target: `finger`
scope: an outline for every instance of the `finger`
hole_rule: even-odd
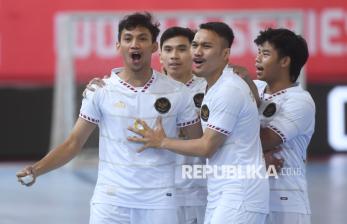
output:
[[[24,171],[20,171],[16,173],[16,175],[18,178],[26,176],[26,173]]]
[[[139,135],[144,136],[144,131],[130,126],[129,125],[128,130],[134,133]]]
[[[159,115],[156,119],[156,125],[157,127],[162,126],[162,117],[160,116]]]
[[[87,89],[94,92],[95,91],[95,87],[94,89],[91,84],[88,84],[86,87]]]
[[[146,151],[146,147],[142,146],[144,147],[141,147],[138,151],[137,149],[137,153],[140,153],[144,151],[145,149]]]
[[[133,136],[131,137],[127,137],[127,140],[133,142],[142,143],[146,143],[147,140],[144,138],[140,138]]]
[[[99,87],[103,87],[105,84],[105,83],[102,79],[98,79],[94,84],[95,84]]]
[[[92,84],[98,84],[96,83],[100,82],[101,79],[99,78],[93,78],[90,82],[89,84],[91,85]]]
[[[230,68],[234,68],[236,66],[233,64],[228,64],[229,69]]]
[[[144,120],[142,120],[138,119],[137,121],[141,124],[144,130],[148,130],[151,129]]]

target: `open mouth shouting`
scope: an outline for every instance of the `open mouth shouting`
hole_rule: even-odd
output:
[[[131,52],[130,54],[130,58],[131,58],[133,63],[139,63],[142,56],[140,52]]]
[[[196,68],[198,68],[202,66],[205,61],[206,60],[204,60],[201,58],[193,58],[193,66]]]

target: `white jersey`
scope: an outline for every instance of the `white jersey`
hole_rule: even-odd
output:
[[[225,206],[232,208],[239,209],[242,204],[247,211],[263,213],[268,213],[269,199],[269,187],[266,175],[265,163],[262,154],[262,149],[259,134],[260,127],[256,103],[249,87],[239,76],[235,74],[229,69],[225,69],[222,75],[217,81],[206,93],[201,108],[201,117],[203,129],[212,129],[227,136],[224,143],[213,155],[207,162],[214,170],[217,166],[218,173],[208,177],[208,201],[207,208],[214,208],[219,205]],[[236,177],[225,175],[229,172],[222,173],[223,170],[237,166],[239,170]],[[246,175],[248,168],[259,171],[257,175]]]
[[[186,156],[178,154],[176,156],[176,176],[175,181],[177,200],[177,206],[205,206],[207,198],[207,189],[206,187],[207,183],[206,179],[182,179],[182,165],[203,165],[206,163],[206,159],[201,157]],[[199,113],[205,90],[207,85],[205,79],[194,76],[191,80],[186,83],[186,85],[191,91],[193,98],[195,106],[195,110],[197,114]]]
[[[315,119],[315,105],[313,99],[307,91],[303,90],[301,86],[296,84],[289,88],[280,91],[271,95],[265,93],[266,82],[255,80],[261,99],[268,104],[271,102],[275,103],[275,107],[270,110],[260,111],[260,115],[262,127],[266,127],[271,129],[281,137],[283,142],[280,146],[282,149],[276,156],[284,159],[284,165],[277,179],[270,177],[270,210],[280,212],[293,212],[305,214],[311,214],[307,190],[306,173],[305,167],[307,148],[314,131]]]
[[[80,112],[80,117],[98,125],[100,130],[99,141],[99,165],[98,178],[93,197],[91,202],[111,204],[124,207],[153,209],[176,208],[176,199],[174,187],[175,154],[167,150],[148,149],[140,153],[136,153],[141,145],[127,140],[127,136],[134,136],[132,132],[126,129],[130,126],[136,126],[135,119],[139,118],[146,121],[149,126],[153,128],[157,117],[161,115],[164,128],[168,137],[175,138],[178,134],[178,128],[194,124],[199,121],[194,109],[194,104],[189,91],[186,86],[165,76],[155,72],[144,87],[133,87],[118,76],[120,69],[113,69],[110,78],[105,80],[106,86],[93,92],[88,91],[86,98],[83,100]]]

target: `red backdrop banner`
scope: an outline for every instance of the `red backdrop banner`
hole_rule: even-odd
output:
[[[300,10],[304,16],[303,24],[305,36],[309,45],[310,57],[306,70],[308,83],[347,83],[347,2],[342,0],[318,1],[287,0],[277,1],[224,1],[220,0],[208,1],[167,1],[157,0],[135,1],[131,0],[125,1],[103,0],[76,0],[72,1],[64,0],[47,1],[43,0],[0,0],[0,83],[17,85],[31,83],[51,85],[54,79],[56,56],[55,52],[56,18],[58,13],[68,11],[95,11],[130,12],[147,10],[153,13],[163,15],[167,12],[171,13],[177,10],[177,15],[162,21],[162,29],[174,25],[182,25],[182,18],[189,18],[190,13],[198,14],[207,11],[213,13],[242,10],[266,10],[274,12],[292,10]],[[107,74],[112,67],[121,65],[121,61],[117,56],[114,47],[114,37],[117,25],[115,20],[115,24],[103,23],[101,27],[90,24],[75,24],[79,32],[74,41],[73,51],[75,56],[79,82],[84,82],[92,76]],[[254,61],[254,47],[251,40],[254,36],[254,28],[250,26],[249,21],[229,24],[234,28],[236,39],[232,51],[231,62],[247,66],[252,72]],[[198,20],[185,20],[184,25],[192,27],[196,27]],[[101,37],[93,35],[93,29],[102,29]],[[157,69],[160,65],[154,57],[154,65]],[[204,18],[207,20],[220,18]]]

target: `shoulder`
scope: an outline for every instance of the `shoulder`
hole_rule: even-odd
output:
[[[224,70],[222,75],[216,84],[217,84],[216,92],[218,92],[222,94],[231,94],[240,95],[245,94],[249,92],[249,88],[245,81],[239,76],[229,69],[225,69],[227,70]]]
[[[158,72],[155,72],[155,79],[157,80],[157,84],[156,86],[162,90],[171,91],[179,91],[181,90],[186,91],[190,90],[184,84],[175,80],[171,78],[166,75],[162,74]]]
[[[298,86],[288,89],[287,94],[288,98],[287,99],[288,104],[293,105],[299,105],[303,107],[310,107],[314,109],[315,109],[315,103],[310,93],[302,88],[301,86]]]
[[[259,90],[260,89],[264,89],[266,87],[267,83],[265,81],[257,80],[253,80],[253,81],[258,89]]]

